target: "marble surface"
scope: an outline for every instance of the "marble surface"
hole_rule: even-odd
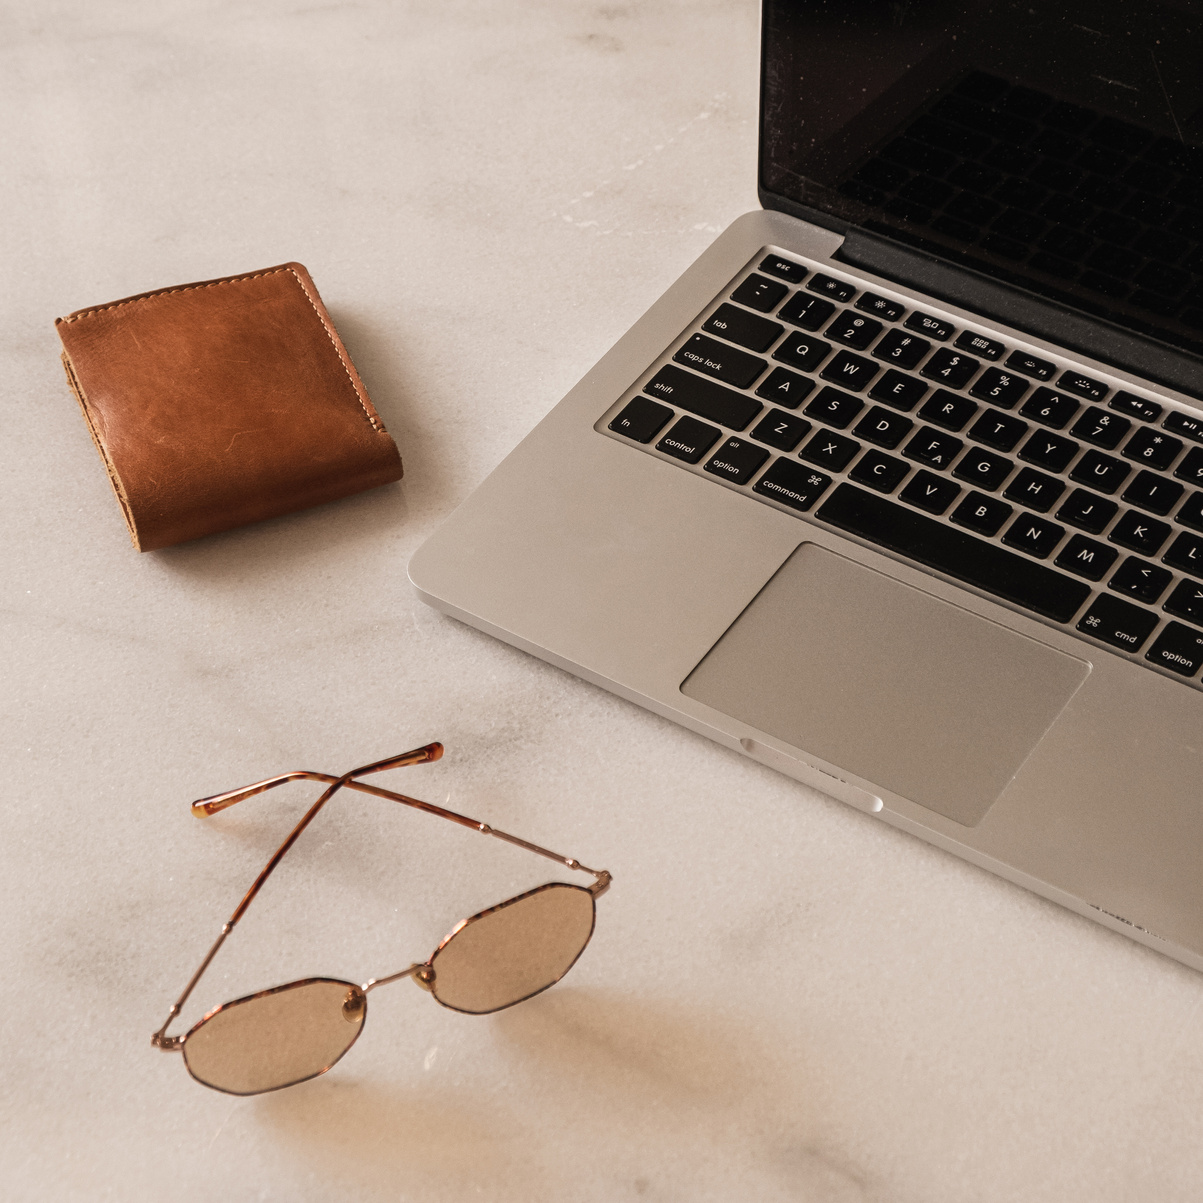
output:
[[[220,0],[0,3],[3,506],[3,800],[0,804],[0,1188],[6,1199],[734,1200],[912,1203],[1193,1200],[1203,1185],[1203,980],[1189,970],[424,608],[409,592],[404,565],[419,543],[725,225],[754,204],[758,16],[752,0],[639,3]],[[441,764],[392,774],[392,783],[614,871],[593,944],[564,984],[522,1007],[480,1020],[447,1012],[404,981],[374,995],[364,1040],[327,1077],[275,1095],[239,1100],[200,1088],[148,1039],[237,900],[313,792],[299,785],[198,823],[189,800],[294,766],[337,771],[436,738],[449,749]],[[147,289],[296,260],[308,265],[407,464],[405,482],[337,504],[160,553],[136,555],[59,364],[54,316]],[[193,1009],[306,974],[378,976],[425,955],[456,918],[544,878],[533,858],[383,802],[348,796],[308,833],[199,987]]]

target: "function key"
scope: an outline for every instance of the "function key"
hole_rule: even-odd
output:
[[[607,428],[640,443],[648,443],[666,424],[673,415],[673,411],[669,408],[643,397],[637,397],[628,404],[615,419],[609,423]]]
[[[906,320],[904,324],[908,329],[923,333],[938,341],[947,341],[954,332],[954,327],[938,318],[915,310]]]
[[[718,429],[690,417],[682,417],[656,445],[656,449],[687,463],[696,464],[714,444],[722,434]]]
[[[855,308],[887,321],[896,321],[900,319],[904,311],[904,306],[896,302],[874,294],[866,292],[855,303]]]
[[[1124,651],[1136,651],[1142,646],[1157,625],[1159,620],[1156,614],[1107,594],[1099,594],[1077,626],[1078,630]]]
[[[828,296],[845,303],[851,300],[857,290],[852,284],[823,274],[817,274],[811,278],[807,285],[808,290]]]
[[[762,352],[768,349],[785,330],[780,324],[750,313],[733,305],[725,303],[703,324],[703,329],[724,339],[757,352]]]
[[[787,459],[779,458],[753,487],[753,491],[803,512],[807,511],[832,482],[830,477]]]
[[[1024,352],[1016,351],[1011,354],[1006,361],[1005,366],[1019,373],[1044,381],[1050,380],[1056,372],[1056,365],[1050,362]]]
[[[770,274],[792,283],[800,283],[808,273],[808,269],[797,263],[776,255],[769,255],[759,263],[759,270]]]
[[[1109,390],[1109,386],[1084,376],[1079,373],[1070,370],[1062,373],[1057,382],[1057,387],[1092,401],[1099,401],[1103,399]]]
[[[835,311],[835,306],[830,302],[798,292],[782,308],[777,317],[809,331],[816,331],[828,320]]]
[[[859,350],[865,349],[881,331],[883,327],[881,323],[845,309],[825,330],[825,336],[843,344]]]
[[[1170,670],[1185,677],[1191,677],[1198,673],[1203,663],[1203,634],[1175,622],[1169,622],[1144,658],[1153,664]]]
[[[1110,408],[1119,412],[1147,421],[1155,421],[1162,414],[1162,406],[1156,403],[1126,391],[1119,391],[1107,402]]]
[[[1203,442],[1203,415],[1193,415],[1183,412],[1171,411],[1166,417],[1162,425],[1166,429],[1182,435],[1196,442]]]
[[[991,361],[997,360],[1005,351],[1005,346],[1001,343],[969,330],[965,330],[957,338],[954,344],[957,348],[974,354]]]
[[[743,281],[731,295],[731,299],[750,308],[766,313],[772,311],[789,291],[786,285],[759,275],[753,274]]]

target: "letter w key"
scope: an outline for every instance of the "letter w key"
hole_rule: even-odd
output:
[[[820,374],[824,379],[837,383],[851,391],[858,392],[865,388],[878,373],[879,367],[871,361],[854,355],[846,351],[840,351]]]

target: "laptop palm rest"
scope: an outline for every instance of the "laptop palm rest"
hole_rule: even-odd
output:
[[[1090,672],[1091,665],[809,542],[798,547],[681,685],[683,694],[782,741],[966,826],[976,826]]]

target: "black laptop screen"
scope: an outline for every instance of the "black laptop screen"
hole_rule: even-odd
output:
[[[760,185],[766,205],[803,206],[817,220],[838,229],[854,226],[935,254],[1053,300],[1198,353],[1203,350],[1203,5],[1192,0],[1090,0],[957,3],[953,0],[765,0]]]

